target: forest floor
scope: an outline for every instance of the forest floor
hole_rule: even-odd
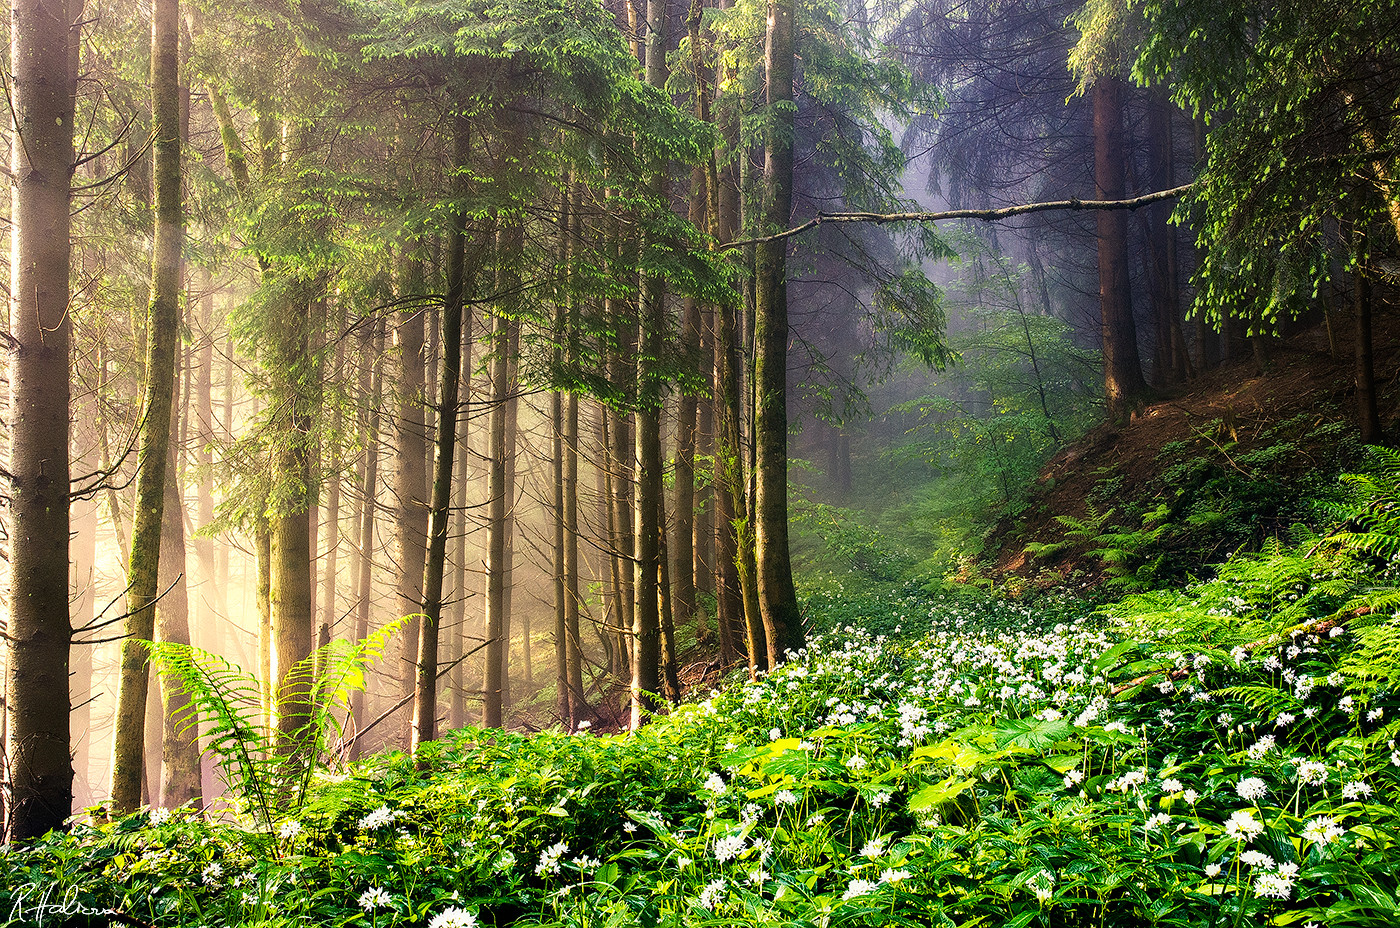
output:
[[[998,523],[987,546],[995,553],[994,577],[1045,575],[1045,567],[1027,552],[1027,544],[1057,542],[1067,529],[1060,517],[1083,519],[1097,506],[1147,509],[1171,495],[1171,481],[1186,457],[1208,458],[1244,479],[1296,479],[1310,473],[1352,463],[1338,458],[1337,431],[1324,426],[1355,422],[1356,392],[1351,334],[1345,319],[1334,321],[1335,351],[1329,346],[1328,330],[1320,324],[1284,339],[1270,341],[1263,371],[1249,352],[1186,384],[1157,391],[1156,398],[1121,428],[1107,422],[1058,452],[1042,469],[1030,506]],[[1374,325],[1374,361],[1381,420],[1388,435],[1400,434],[1400,316],[1378,313]],[[1064,578],[1076,572],[1101,579],[1104,567],[1082,547],[1053,560],[1054,573]],[[1264,529],[1277,532],[1287,528],[1287,517]]]

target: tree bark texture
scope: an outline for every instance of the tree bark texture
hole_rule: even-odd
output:
[[[8,763],[8,839],[24,844],[62,826],[72,804],[68,683],[70,640],[69,602],[69,343],[70,179],[73,166],[73,75],[69,70],[72,12],[62,0],[15,0],[11,23],[11,106],[17,132],[11,147],[10,381],[9,550],[11,581],[7,630],[5,755]]]
[[[787,421],[786,398],[788,323],[787,318],[786,241],[760,243],[755,250],[755,386],[756,480],[754,536],[759,604],[765,632],[769,667],[777,665],[787,651],[801,648],[805,641],[790,561],[787,512]],[[791,219],[793,146],[794,0],[770,0],[766,44],[766,94],[771,130],[767,136],[763,174],[764,214],[768,227],[782,227]]]
[[[187,645],[191,643],[183,499],[180,489],[175,446],[172,442],[168,456],[159,571],[159,588],[163,594],[156,608],[157,635],[160,641]],[[189,695],[177,681],[162,678],[160,685],[163,712],[162,771],[159,801],[163,808],[176,808],[192,802],[199,809],[203,803],[198,725],[189,725]]]
[[[376,318],[366,329],[361,345],[364,356],[363,363],[371,370],[367,400],[368,412],[365,437],[366,450],[364,480],[360,488],[361,505],[360,522],[357,527],[358,573],[355,579],[356,601],[355,640],[362,640],[369,635],[376,499],[379,480],[378,467],[383,386],[382,361],[384,336],[382,322]],[[365,720],[365,693],[360,689],[351,694],[350,714],[354,731],[358,732]],[[359,759],[363,750],[360,738],[355,737],[351,744],[351,759]]]
[[[179,17],[177,0],[158,0],[152,6],[152,60],[151,69],[155,197],[155,238],[153,252],[151,296],[147,318],[146,388],[137,461],[136,498],[128,572],[127,608],[129,615],[122,644],[112,768],[112,802],[116,812],[130,812],[139,805],[144,757],[144,711],[150,679],[145,644],[155,636],[154,600],[158,594],[160,548],[179,324],[180,259],[183,237],[179,121],[178,55]]]
[[[508,307],[501,307],[493,314],[491,376],[491,406],[489,418],[489,462],[487,480],[486,598],[485,609],[486,664],[484,678],[483,726],[502,727],[508,652],[506,603],[508,524],[513,497],[513,487],[508,486],[507,410],[513,390],[510,382],[512,330],[517,325],[508,315]],[[515,254],[520,244],[521,230],[513,226],[498,233],[502,253]],[[503,292],[513,289],[509,279],[500,279],[497,289]],[[502,278],[510,276],[502,270]]]
[[[1109,416],[1116,420],[1126,419],[1136,404],[1142,402],[1148,391],[1142,372],[1131,300],[1127,240],[1127,214],[1120,210],[1104,210],[1097,213],[1098,265],[1105,391]],[[1124,197],[1126,155],[1123,136],[1123,81],[1110,75],[1101,75],[1092,86],[1096,194],[1100,199],[1115,200]]]
[[[395,329],[395,346],[399,364],[398,411],[395,421],[395,482],[396,512],[395,541],[398,571],[397,590],[397,608],[400,615],[416,615],[423,602],[422,580],[426,557],[428,517],[425,462],[427,453],[424,404],[425,384],[424,335],[424,313],[420,307],[409,310],[399,321]],[[421,620],[406,623],[402,634],[399,661],[392,673],[401,681],[400,696],[412,696],[416,683],[416,664]],[[412,257],[400,261],[398,289],[401,300],[422,294],[424,284],[421,263]],[[411,726],[406,718],[399,736],[403,747],[409,747]]]
[[[656,707],[661,678],[661,623],[658,586],[661,524],[662,461],[660,416],[663,409],[663,388],[657,366],[661,353],[665,324],[665,284],[658,275],[644,275],[641,282],[636,370],[637,391],[634,418],[634,463],[636,475],[633,576],[634,580],[633,651],[630,728],[635,731]],[[664,87],[667,74],[665,59],[666,0],[647,0],[645,81],[653,87]],[[666,196],[665,164],[652,165],[648,185],[658,201]]]
[[[466,288],[465,245],[465,216],[457,214],[448,236],[446,262],[446,297],[440,314],[443,355],[439,366],[438,405],[435,418],[437,427],[431,503],[429,512],[427,557],[423,576],[422,623],[417,660],[415,703],[411,748],[415,754],[423,743],[437,738],[437,691],[439,628],[441,623],[448,534],[450,519],[461,365],[462,319]],[[458,116],[454,124],[454,163],[461,173],[467,170],[469,128],[464,117]],[[458,196],[465,194],[465,181],[460,176],[452,182]]]
[[[311,523],[315,517],[317,493],[313,461],[317,440],[315,421],[320,398],[312,359],[312,334],[323,308],[320,298],[309,298],[320,285],[315,282],[305,282],[308,292],[298,292],[274,323],[264,361],[278,412],[272,430],[275,444],[271,451],[274,493],[270,531],[271,572],[269,593],[278,750],[286,756],[304,748],[307,733],[305,728],[311,717],[309,678],[287,676],[298,663],[311,655],[313,644],[314,575],[312,570]]]

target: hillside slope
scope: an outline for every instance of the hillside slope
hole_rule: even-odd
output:
[[[1091,583],[1109,578],[1125,586],[1190,573],[1238,548],[1254,549],[1270,537],[1286,534],[1293,521],[1314,522],[1323,517],[1310,503],[1314,497],[1326,494],[1336,472],[1359,463],[1361,447],[1354,423],[1355,386],[1349,334],[1338,327],[1335,356],[1330,350],[1327,331],[1321,325],[1271,345],[1263,371],[1252,357],[1229,362],[1177,390],[1165,391],[1121,429],[1106,423],[1060,451],[1044,466],[1032,504],[997,526],[989,543],[998,576],[1034,579],[1041,586],[1080,576]],[[1375,323],[1375,365],[1383,426],[1394,436],[1400,388],[1400,324],[1386,315]]]

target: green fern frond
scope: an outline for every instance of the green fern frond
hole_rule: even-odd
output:
[[[411,620],[420,617],[411,613],[385,624],[361,641],[333,640],[290,668],[279,686],[276,703],[279,710],[304,702],[308,710],[307,721],[292,734],[290,741],[298,747],[285,755],[279,775],[281,783],[293,792],[288,798],[295,807],[300,805],[309,789],[311,777],[324,752],[327,732],[333,729],[338,736],[344,733],[335,709],[348,709],[350,694],[365,687],[367,667],[379,658],[390,640]]]
[[[272,798],[266,788],[274,750],[273,742],[261,725],[261,691],[257,677],[217,655],[189,645],[166,642],[146,642],[152,661],[163,676],[178,683],[190,698],[189,714],[181,720],[185,727],[202,718],[208,728],[205,734],[207,749],[216,757],[216,766],[232,790],[245,799],[258,819],[267,820],[272,806]]]
[[[1214,690],[1216,695],[1229,699],[1239,700],[1261,714],[1274,715],[1279,712],[1297,708],[1301,704],[1286,691],[1273,686],[1261,685],[1238,685]]]

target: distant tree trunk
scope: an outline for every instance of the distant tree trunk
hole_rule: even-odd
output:
[[[580,606],[578,490],[578,452],[579,424],[578,394],[571,391],[565,398],[564,421],[564,549],[566,668],[566,684],[569,695],[569,721],[571,731],[585,716],[587,709],[582,682],[582,661],[580,631]]]
[[[502,653],[502,704],[505,711],[513,705],[510,674],[510,643],[512,639],[514,580],[517,485],[519,393],[519,352],[521,329],[518,319],[512,319],[509,335],[509,356],[508,389],[506,401],[506,433],[505,440],[506,464],[505,483],[507,506],[506,520],[503,528],[504,540],[503,577],[503,635],[506,646]],[[521,622],[523,635],[529,636],[528,611],[526,620]]]
[[[1354,279],[1354,298],[1356,325],[1355,338],[1355,378],[1357,389],[1357,413],[1362,442],[1366,444],[1383,444],[1385,440],[1378,412],[1377,393],[1375,384],[1371,321],[1372,307],[1371,285],[1363,265],[1359,264]]]
[[[397,585],[397,608],[400,615],[418,614],[423,601],[422,581],[425,562],[428,515],[425,466],[426,450],[424,399],[425,390],[424,315],[421,307],[412,309],[398,321],[394,333],[399,375],[398,390],[399,402],[395,425],[395,494],[397,501],[395,535],[398,568]],[[403,629],[399,661],[392,673],[401,681],[400,696],[410,697],[415,689],[420,620],[411,620]],[[418,297],[424,288],[422,264],[415,258],[406,258],[400,261],[398,288],[400,299]],[[410,719],[405,716],[403,728],[398,734],[404,749],[410,745]]]
[[[371,613],[371,605],[375,510],[379,480],[378,471],[383,383],[382,362],[384,335],[382,322],[377,319],[363,330],[361,345],[363,362],[370,369],[370,384],[366,401],[368,411],[365,438],[366,446],[364,480],[360,487],[361,511],[358,532],[358,573],[355,579],[356,603],[355,638],[360,641],[368,636]],[[365,720],[365,695],[362,689],[352,692],[350,713],[357,734]],[[363,750],[360,738],[354,736],[350,752],[352,761],[359,759]]]
[[[1169,222],[1173,207],[1168,203],[1151,206],[1147,212],[1151,256],[1153,301],[1155,305],[1160,379],[1164,383],[1182,383],[1190,374],[1183,332],[1179,289],[1176,227]],[[1172,104],[1163,89],[1151,92],[1149,101],[1150,173],[1152,190],[1169,189],[1175,185],[1173,148]]]
[[[329,434],[334,442],[328,449],[332,458],[329,468],[322,468],[328,472],[329,487],[327,494],[325,543],[326,549],[321,591],[320,628],[328,633],[333,625],[338,620],[336,594],[340,540],[340,513],[343,491],[343,480],[340,459],[342,449],[338,443],[343,426],[343,405],[335,403]],[[343,375],[344,361],[344,341],[337,339],[335,352],[333,379],[338,379]],[[343,311],[338,309],[337,317],[343,317]]]
[[[470,310],[464,307],[461,364],[466,390],[460,405],[461,411],[458,440],[453,529],[454,537],[452,623],[453,658],[457,661],[450,674],[451,697],[448,724],[455,730],[467,725],[465,696],[466,616],[466,604],[469,594],[466,581],[468,484],[471,476],[469,431],[472,417],[472,357],[474,337],[473,319]]]
[[[674,620],[679,625],[689,624],[696,611],[695,556],[696,489],[695,472],[699,411],[698,395],[689,389],[682,391],[679,398],[674,471],[674,535],[670,549]],[[687,364],[698,364],[701,357],[701,306],[694,297],[684,299],[680,348]],[[692,169],[689,220],[698,227],[705,228],[706,198],[706,178],[703,166],[697,165]],[[697,30],[692,27],[691,42],[697,41]]]
[[[258,675],[261,691],[262,726],[270,733],[274,717],[274,695],[275,691],[271,605],[271,579],[272,573],[271,526],[265,518],[259,517],[255,523],[254,534],[256,581],[255,595],[258,625],[258,654],[259,664]]]
[[[163,595],[156,607],[157,630],[160,641],[187,645],[191,643],[190,632],[183,497],[180,491],[175,447],[173,442],[168,455],[159,570],[160,578],[159,587]],[[163,767],[159,797],[162,808],[174,808],[193,802],[197,809],[203,806],[198,725],[188,725],[190,696],[178,682],[163,678],[160,685],[163,713],[162,759]]]
[[[758,244],[755,253],[755,380],[756,486],[754,535],[759,603],[765,632],[769,666],[776,666],[788,650],[800,649],[805,641],[790,561],[787,512],[787,420],[786,399],[788,323],[787,319],[786,240]],[[790,222],[793,174],[793,140],[794,0],[769,0],[766,44],[766,98],[773,124],[765,140],[763,186],[766,227],[783,228]]]
[[[612,516],[612,545],[618,564],[618,574],[615,585],[618,598],[616,634],[616,668],[619,679],[630,678],[633,651],[632,639],[635,612],[633,559],[635,547],[632,506],[633,446],[629,416],[610,409],[608,427]],[[619,334],[619,343],[611,359],[612,379],[615,386],[625,393],[630,393],[633,383],[632,369],[625,361],[634,348],[623,318],[627,308],[622,300],[609,300],[609,322]]]
[[[443,583],[451,506],[461,363],[462,319],[466,288],[465,244],[465,215],[455,215],[447,243],[446,296],[441,313],[441,342],[443,353],[437,392],[438,404],[435,417],[437,427],[432,492],[428,528],[428,550],[423,580],[422,625],[418,651],[412,748],[416,756],[420,745],[437,737],[437,688],[439,632],[443,601]],[[465,117],[459,116],[454,119],[454,165],[465,172],[468,158],[468,125]],[[460,198],[465,195],[465,179],[454,179],[455,194]]]
[[[158,594],[159,559],[179,323],[180,259],[183,237],[179,120],[178,51],[179,23],[178,0],[156,0],[152,9],[152,132],[155,163],[155,240],[153,249],[151,298],[147,324],[146,396],[143,404],[141,437],[137,460],[136,501],[128,576],[126,636],[122,643],[112,770],[112,808],[122,814],[139,806],[144,758],[144,715],[149,683],[149,669],[144,642],[154,638],[154,602]]]
[[[72,606],[73,641],[71,651],[69,686],[71,711],[72,748],[75,763],[74,808],[81,809],[95,804],[99,800],[91,772],[96,747],[92,739],[92,701],[94,697],[93,646],[84,642],[84,638],[97,638],[89,628],[95,617],[96,593],[97,536],[100,505],[92,495],[71,500],[71,554],[73,564],[70,595]],[[100,394],[90,395],[80,403],[75,396],[73,460],[81,473],[90,473],[98,469],[96,450],[98,446]]]
[[[678,664],[679,658],[676,649],[673,598],[670,594],[671,584],[668,574],[669,559],[666,544],[665,519],[663,514],[660,519],[661,527],[658,532],[659,555],[657,560],[660,622],[660,675],[664,685],[663,690],[666,700],[673,705],[679,702],[681,695]]]
[[[603,640],[608,649],[608,665],[610,676],[621,682],[627,673],[625,623],[626,610],[624,606],[623,583],[622,533],[619,527],[616,501],[619,493],[620,465],[614,453],[616,427],[614,414],[605,406],[599,404],[598,417],[601,464],[599,472],[602,494],[600,498],[601,518],[604,527],[610,581],[604,619]]]
[[[582,661],[580,633],[579,521],[578,510],[579,409],[577,392],[569,391],[565,397],[563,430],[564,553],[563,558],[565,609],[565,682],[568,693],[568,729],[575,730],[587,711],[582,681]],[[579,356],[579,322],[577,287],[572,279],[567,298],[569,312],[565,321],[567,360],[570,365],[578,365]],[[581,253],[583,184],[576,182],[572,186],[569,235],[569,252],[572,257]]]
[[[510,380],[510,355],[515,323],[508,316],[509,307],[502,306],[493,314],[491,380],[491,403],[489,421],[489,467],[487,479],[486,605],[486,660],[484,686],[483,723],[485,727],[502,727],[504,712],[508,650],[506,604],[508,525],[513,498],[513,487],[508,485],[507,409],[513,392]],[[521,241],[521,229],[513,226],[497,233],[502,252],[514,257]],[[498,291],[511,290],[510,270],[503,265],[498,271]]]
[[[552,547],[556,712],[565,731],[573,731],[568,669],[567,568],[565,561],[566,529],[564,394],[561,389],[551,391],[552,487]],[[567,306],[571,298],[569,292],[572,282],[568,278],[568,268],[571,257],[570,241],[571,227],[580,219],[573,213],[570,188],[566,180],[560,195],[557,270],[563,281],[555,287],[554,298],[552,364],[558,376],[562,376],[566,355],[564,344],[570,322]]]
[[[194,453],[196,464],[196,529],[202,529],[214,520],[214,507],[211,445],[214,441],[214,419],[212,401],[212,372],[214,356],[213,281],[208,268],[200,268],[198,278],[201,332],[198,341],[196,389],[196,439]],[[210,538],[195,536],[194,545],[200,565],[201,585],[201,600],[205,605],[205,613],[227,614],[225,586],[218,572],[214,541]]]
[[[751,645],[756,635],[761,642],[761,623],[755,611],[750,622],[739,568],[742,558],[737,526],[745,514],[740,429],[740,391],[738,349],[736,341],[735,307],[720,305],[713,308],[714,393],[715,429],[712,474],[715,503],[715,552],[717,608],[721,639],[721,661],[727,665],[735,658],[743,641],[752,674],[766,655],[766,646],[756,650]],[[721,241],[732,241],[739,227],[740,212],[739,191],[734,181],[735,165],[729,165],[722,178],[718,171],[710,171],[707,185],[715,188],[710,201],[717,204],[715,234]],[[725,136],[730,144],[738,145],[737,124],[725,125]]]
[[[634,605],[630,727],[634,732],[655,709],[660,688],[661,624],[658,587],[661,522],[662,463],[660,414],[664,408],[663,388],[657,366],[661,354],[665,323],[665,289],[661,276],[645,273],[641,281],[636,369],[636,402],[634,421],[636,484],[634,538]],[[666,0],[647,0],[645,78],[652,87],[662,88],[665,83]],[[660,200],[666,196],[666,166],[652,164],[647,182],[652,194]]]
[[[228,335],[226,342],[223,389],[223,418],[224,438],[231,439],[233,435],[233,388],[235,380],[234,351],[233,337]],[[229,561],[230,545],[221,544],[216,547],[218,551],[217,568],[220,591],[228,589],[229,573]],[[226,594],[220,594],[225,596],[225,609],[227,610]]]
[[[705,480],[695,487],[694,462],[696,455],[710,455],[713,450],[713,421],[711,401],[713,394],[713,355],[709,307],[697,304],[693,324],[683,327],[683,337],[690,338],[689,349],[697,359],[700,375],[706,386],[705,394],[691,399],[695,403],[694,426],[692,431],[689,482],[693,488],[688,506],[682,499],[679,458],[684,457],[686,425],[691,420],[684,405],[687,397],[682,397],[677,474],[677,532],[683,517],[689,521],[691,537],[687,543],[691,561],[689,571],[691,589],[689,603],[697,618],[697,639],[704,641],[708,636],[696,604],[698,592],[713,592],[712,571],[713,507],[709,500],[711,481]],[[712,36],[702,34],[703,0],[691,0],[687,18],[692,70],[695,76],[695,116],[702,122],[713,123],[711,111],[711,77],[715,72],[706,59],[713,56]],[[719,199],[716,159],[712,150],[692,174],[692,192],[690,200],[690,220],[717,237],[719,226]],[[678,574],[677,585],[683,587],[687,580]],[[677,599],[684,599],[684,590],[678,590]]]
[[[1131,301],[1127,247],[1127,214],[1120,210],[1102,210],[1097,213],[1098,256],[1105,388],[1109,415],[1113,420],[1125,420],[1149,392],[1143,378]],[[1111,75],[1101,75],[1093,84],[1093,111],[1096,196],[1102,199],[1122,199],[1125,191],[1125,149],[1123,141],[1123,81]]]

